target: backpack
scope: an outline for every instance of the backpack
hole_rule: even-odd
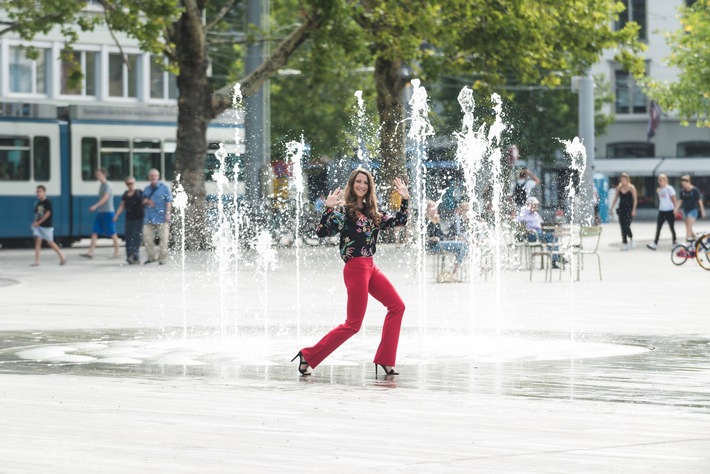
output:
[[[527,200],[526,183],[524,182],[520,184],[516,184],[515,188],[513,192],[513,199],[516,205],[520,206],[524,206]]]

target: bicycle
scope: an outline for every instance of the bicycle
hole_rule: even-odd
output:
[[[696,260],[701,267],[706,270],[710,271],[710,233],[706,233],[702,235],[695,241],[693,250],[694,250]]]
[[[704,233],[694,241],[684,244],[678,244],[673,247],[671,251],[671,259],[672,263],[678,266],[682,265],[689,259],[695,258],[699,265],[704,269],[710,271],[710,233]]]

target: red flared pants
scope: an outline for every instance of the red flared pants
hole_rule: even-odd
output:
[[[315,368],[329,355],[342,344],[360,330],[366,310],[368,301],[368,293],[387,307],[387,313],[384,321],[380,344],[374,358],[374,363],[390,366],[395,366],[396,356],[402,319],[405,309],[404,303],[390,281],[375,265],[372,258],[364,257],[356,257],[347,261],[343,270],[344,281],[347,289],[347,318],[345,322],[333,329],[327,334],[314,346],[302,349],[303,358],[307,361],[310,367]]]

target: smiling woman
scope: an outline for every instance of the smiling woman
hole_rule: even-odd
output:
[[[386,375],[399,375],[394,369],[401,325],[405,305],[392,284],[373,262],[379,231],[407,224],[409,194],[405,183],[399,178],[395,179],[394,186],[402,199],[401,207],[395,216],[383,215],[378,211],[374,180],[370,172],[358,167],[351,173],[344,191],[338,188],[330,192],[325,204],[325,209],[316,230],[319,237],[331,236],[340,233],[340,254],[345,264],[343,274],[348,296],[346,321],[332,330],[315,345],[301,350],[292,360],[299,359],[299,373],[309,376],[308,367],[315,368],[331,353],[360,330],[367,306],[369,293],[388,308],[383,326],[381,342],[374,358],[375,367],[381,366]]]

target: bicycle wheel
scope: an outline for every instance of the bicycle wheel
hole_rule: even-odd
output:
[[[690,255],[690,249],[683,244],[677,244],[672,248],[671,255],[671,261],[676,265],[680,265],[684,264]]]
[[[695,257],[699,265],[706,270],[710,270],[710,234],[705,234],[698,239],[695,243]]]

